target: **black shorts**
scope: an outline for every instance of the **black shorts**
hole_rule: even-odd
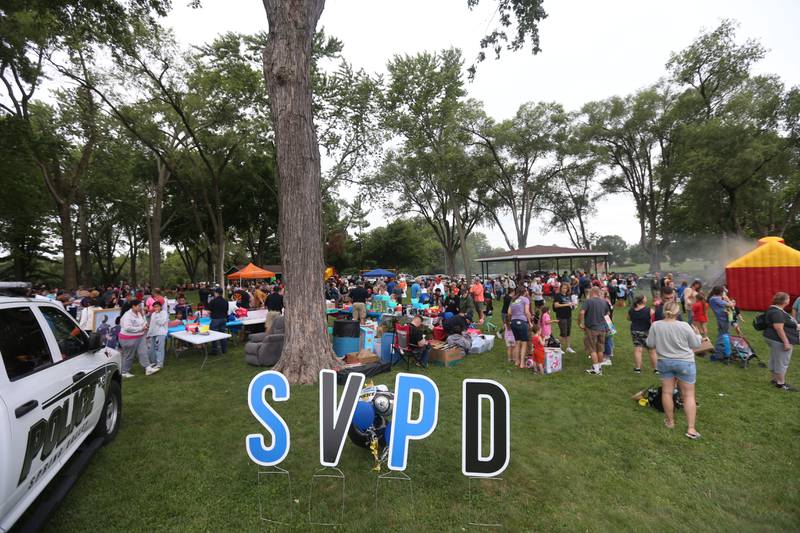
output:
[[[544,306],[544,300],[534,300],[535,307],[540,307]]]
[[[521,320],[512,320],[510,323],[511,329],[514,335],[515,341],[522,341],[527,342],[529,339],[529,326],[527,321]]]
[[[572,322],[571,318],[565,318],[561,319],[558,319],[558,324],[560,332],[560,337],[569,337],[571,334],[571,326]]]

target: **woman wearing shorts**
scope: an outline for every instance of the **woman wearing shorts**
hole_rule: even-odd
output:
[[[798,325],[795,319],[783,310],[791,299],[786,292],[779,292],[774,295],[772,304],[765,314],[767,326],[763,333],[765,340],[770,348],[769,370],[772,374],[771,384],[779,389],[787,391],[795,391],[793,387],[785,383],[785,377],[791,358],[793,344],[800,344],[798,337]]]
[[[667,428],[675,428],[674,413],[673,392],[677,381],[683,399],[687,420],[687,428],[685,436],[691,439],[700,439],[700,434],[696,429],[696,407],[695,394],[696,368],[694,350],[701,345],[701,337],[693,327],[677,319],[681,309],[677,302],[671,301],[664,304],[664,319],[653,323],[650,328],[646,343],[649,348],[655,348],[657,355],[657,368],[660,374],[662,383],[662,403],[666,417],[664,423]]]
[[[525,295],[527,291],[525,287],[517,287],[515,290],[515,295],[509,307],[508,314],[511,329],[513,333],[515,342],[513,348],[513,362],[520,368],[525,368],[525,359],[529,351],[529,329],[531,324],[530,301]]]
[[[640,375],[642,363],[642,353],[644,348],[646,348],[646,342],[651,324],[651,311],[647,304],[647,300],[645,295],[641,294],[636,296],[633,302],[633,306],[629,309],[628,316],[631,323],[631,334],[634,351],[634,355],[635,363],[634,372]],[[657,357],[655,349],[649,349],[651,365],[654,373],[658,374],[657,365]]]
[[[570,343],[572,316],[572,311],[575,305],[572,301],[570,293],[571,291],[569,283],[562,283],[557,294],[553,298],[553,305],[559,329],[560,337],[560,344],[562,349],[569,353],[576,353],[571,347]]]

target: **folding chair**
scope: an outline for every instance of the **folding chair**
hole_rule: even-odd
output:
[[[415,345],[411,345],[409,340],[410,334],[410,327],[408,324],[404,325],[396,324],[395,329],[395,336],[392,348],[393,348],[393,353],[399,355],[402,360],[405,360],[407,366],[406,370],[409,370],[412,361],[416,362],[420,353],[420,348]]]

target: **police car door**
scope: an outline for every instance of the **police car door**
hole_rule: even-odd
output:
[[[54,354],[60,358],[59,366],[63,375],[67,377],[68,385],[49,401],[63,407],[65,419],[59,438],[59,445],[65,451],[59,450],[65,459],[71,456],[74,450],[95,427],[102,411],[107,383],[115,366],[104,353],[104,349],[89,352],[89,337],[70,316],[53,305],[44,303],[37,306],[37,310],[41,313],[44,324],[42,328]]]
[[[50,478],[60,432],[58,423],[61,419],[62,404],[49,402],[71,383],[70,376],[61,371],[58,364],[60,357],[53,353],[43,331],[41,319],[29,303],[10,303],[0,306],[0,354],[3,360],[3,367],[0,371],[0,393],[7,408],[10,430],[10,447],[0,449],[0,464],[8,467],[0,473],[0,517],[4,517],[16,507],[16,511],[21,512],[29,501],[21,508],[17,507],[23,499],[31,500]]]

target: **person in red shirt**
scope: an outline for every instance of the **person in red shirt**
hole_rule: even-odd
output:
[[[695,303],[692,305],[693,323],[697,328],[699,333],[705,337],[707,334],[707,325],[708,319],[707,314],[708,304],[705,300],[705,295],[701,292],[697,292],[695,298]]]
[[[535,373],[544,374],[545,354],[545,346],[544,341],[541,335],[541,328],[537,323],[531,326],[533,350],[533,362],[534,364],[533,368]]]
[[[484,288],[480,280],[476,278],[471,286],[469,290],[477,311],[478,313],[479,324],[484,323]]]

